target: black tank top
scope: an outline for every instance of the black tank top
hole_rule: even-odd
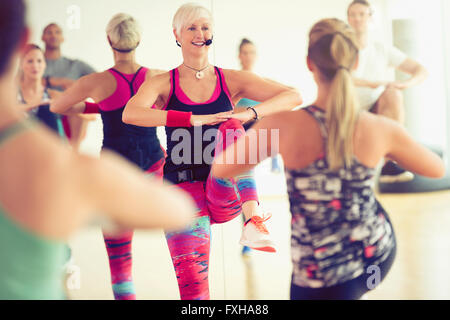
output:
[[[118,153],[144,170],[146,170],[165,156],[161,148],[159,140],[157,136],[156,127],[144,127],[127,124],[122,121],[122,116],[125,106],[120,108],[110,111],[105,111],[100,109],[103,125],[103,144],[102,148],[111,150]],[[139,73],[144,68],[140,67],[130,82],[124,75],[115,69],[111,69],[120,76],[128,84],[130,91],[130,100],[136,93],[134,87],[134,83]],[[117,88],[120,88],[119,83]]]
[[[198,127],[181,128],[177,127],[166,127],[167,143],[167,156],[164,171],[166,179],[168,174],[185,170],[206,170],[209,172],[214,153],[214,149],[217,130],[220,124],[216,125],[206,125]],[[233,110],[233,105],[224,89],[224,81],[220,69],[215,67],[216,74],[218,79],[216,85],[220,85],[220,93],[217,99],[209,103],[191,105],[181,102],[176,94],[178,84],[175,75],[176,69],[171,70],[171,96],[166,110],[173,110],[187,112],[192,112],[193,115],[206,115],[229,111]]]

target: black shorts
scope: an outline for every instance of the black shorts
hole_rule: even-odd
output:
[[[294,284],[291,284],[290,299],[293,300],[356,300],[361,298],[366,293],[370,291],[368,283],[372,274],[367,269],[367,272],[356,278],[334,286],[321,288],[307,288],[298,286]],[[391,268],[396,256],[396,245],[394,247],[389,255],[383,262],[378,265],[380,272],[380,283],[384,279]]]

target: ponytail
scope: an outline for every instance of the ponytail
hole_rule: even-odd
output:
[[[352,162],[353,154],[353,135],[358,114],[359,108],[355,95],[355,91],[352,78],[350,72],[344,68],[339,68],[331,84],[327,104],[326,120],[328,131],[328,137],[326,149],[327,151],[327,161],[331,170],[336,170],[343,167],[350,167]]]
[[[313,27],[310,33],[310,45],[308,51],[308,56],[320,70],[321,78],[330,84],[326,108],[326,123],[328,131],[328,138],[326,148],[327,159],[329,168],[334,171],[344,167],[350,167],[353,159],[353,136],[359,112],[359,104],[356,98],[356,94],[350,70],[354,67],[358,54],[358,48],[356,44],[356,40],[352,31],[345,23],[337,19],[327,19],[319,22]]]

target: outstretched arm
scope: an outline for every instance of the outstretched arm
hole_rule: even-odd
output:
[[[91,74],[83,77],[79,79],[71,86],[65,91],[53,99],[50,105],[50,110],[53,112],[63,114],[79,114],[84,112],[86,107],[85,101],[90,95],[92,88],[96,87],[97,81],[97,74]]]
[[[280,131],[281,133],[278,117],[285,113],[280,113],[277,115],[270,116],[259,121],[248,130],[245,135],[240,138],[233,144],[226,148],[226,150],[220,154],[216,154],[211,171],[212,175],[219,178],[229,178],[237,176],[248,171],[253,168],[259,163],[270,157],[275,156],[279,151]]]
[[[191,220],[196,212],[194,203],[187,194],[176,187],[171,185],[165,185],[144,175],[139,169],[121,158],[111,153],[103,153],[101,159],[83,158],[83,168],[85,178],[82,182],[82,190],[96,212],[127,228],[153,228],[176,229],[185,227]]]
[[[303,102],[300,93],[295,89],[286,86],[274,81],[264,79],[250,72],[244,71],[224,70],[225,77],[232,97],[237,96],[241,98],[246,98],[262,102],[258,106],[254,107],[257,113],[259,118],[279,112],[291,110]],[[245,122],[255,117],[253,110],[248,110],[248,111],[240,113],[232,117]]]

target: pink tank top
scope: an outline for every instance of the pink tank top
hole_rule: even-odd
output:
[[[148,69],[142,66],[135,74],[125,74],[118,71],[112,68],[107,70],[115,77],[117,85],[115,92],[107,98],[98,103],[99,106],[102,111],[112,111],[124,107],[130,99],[138,90],[142,84],[145,80]]]

